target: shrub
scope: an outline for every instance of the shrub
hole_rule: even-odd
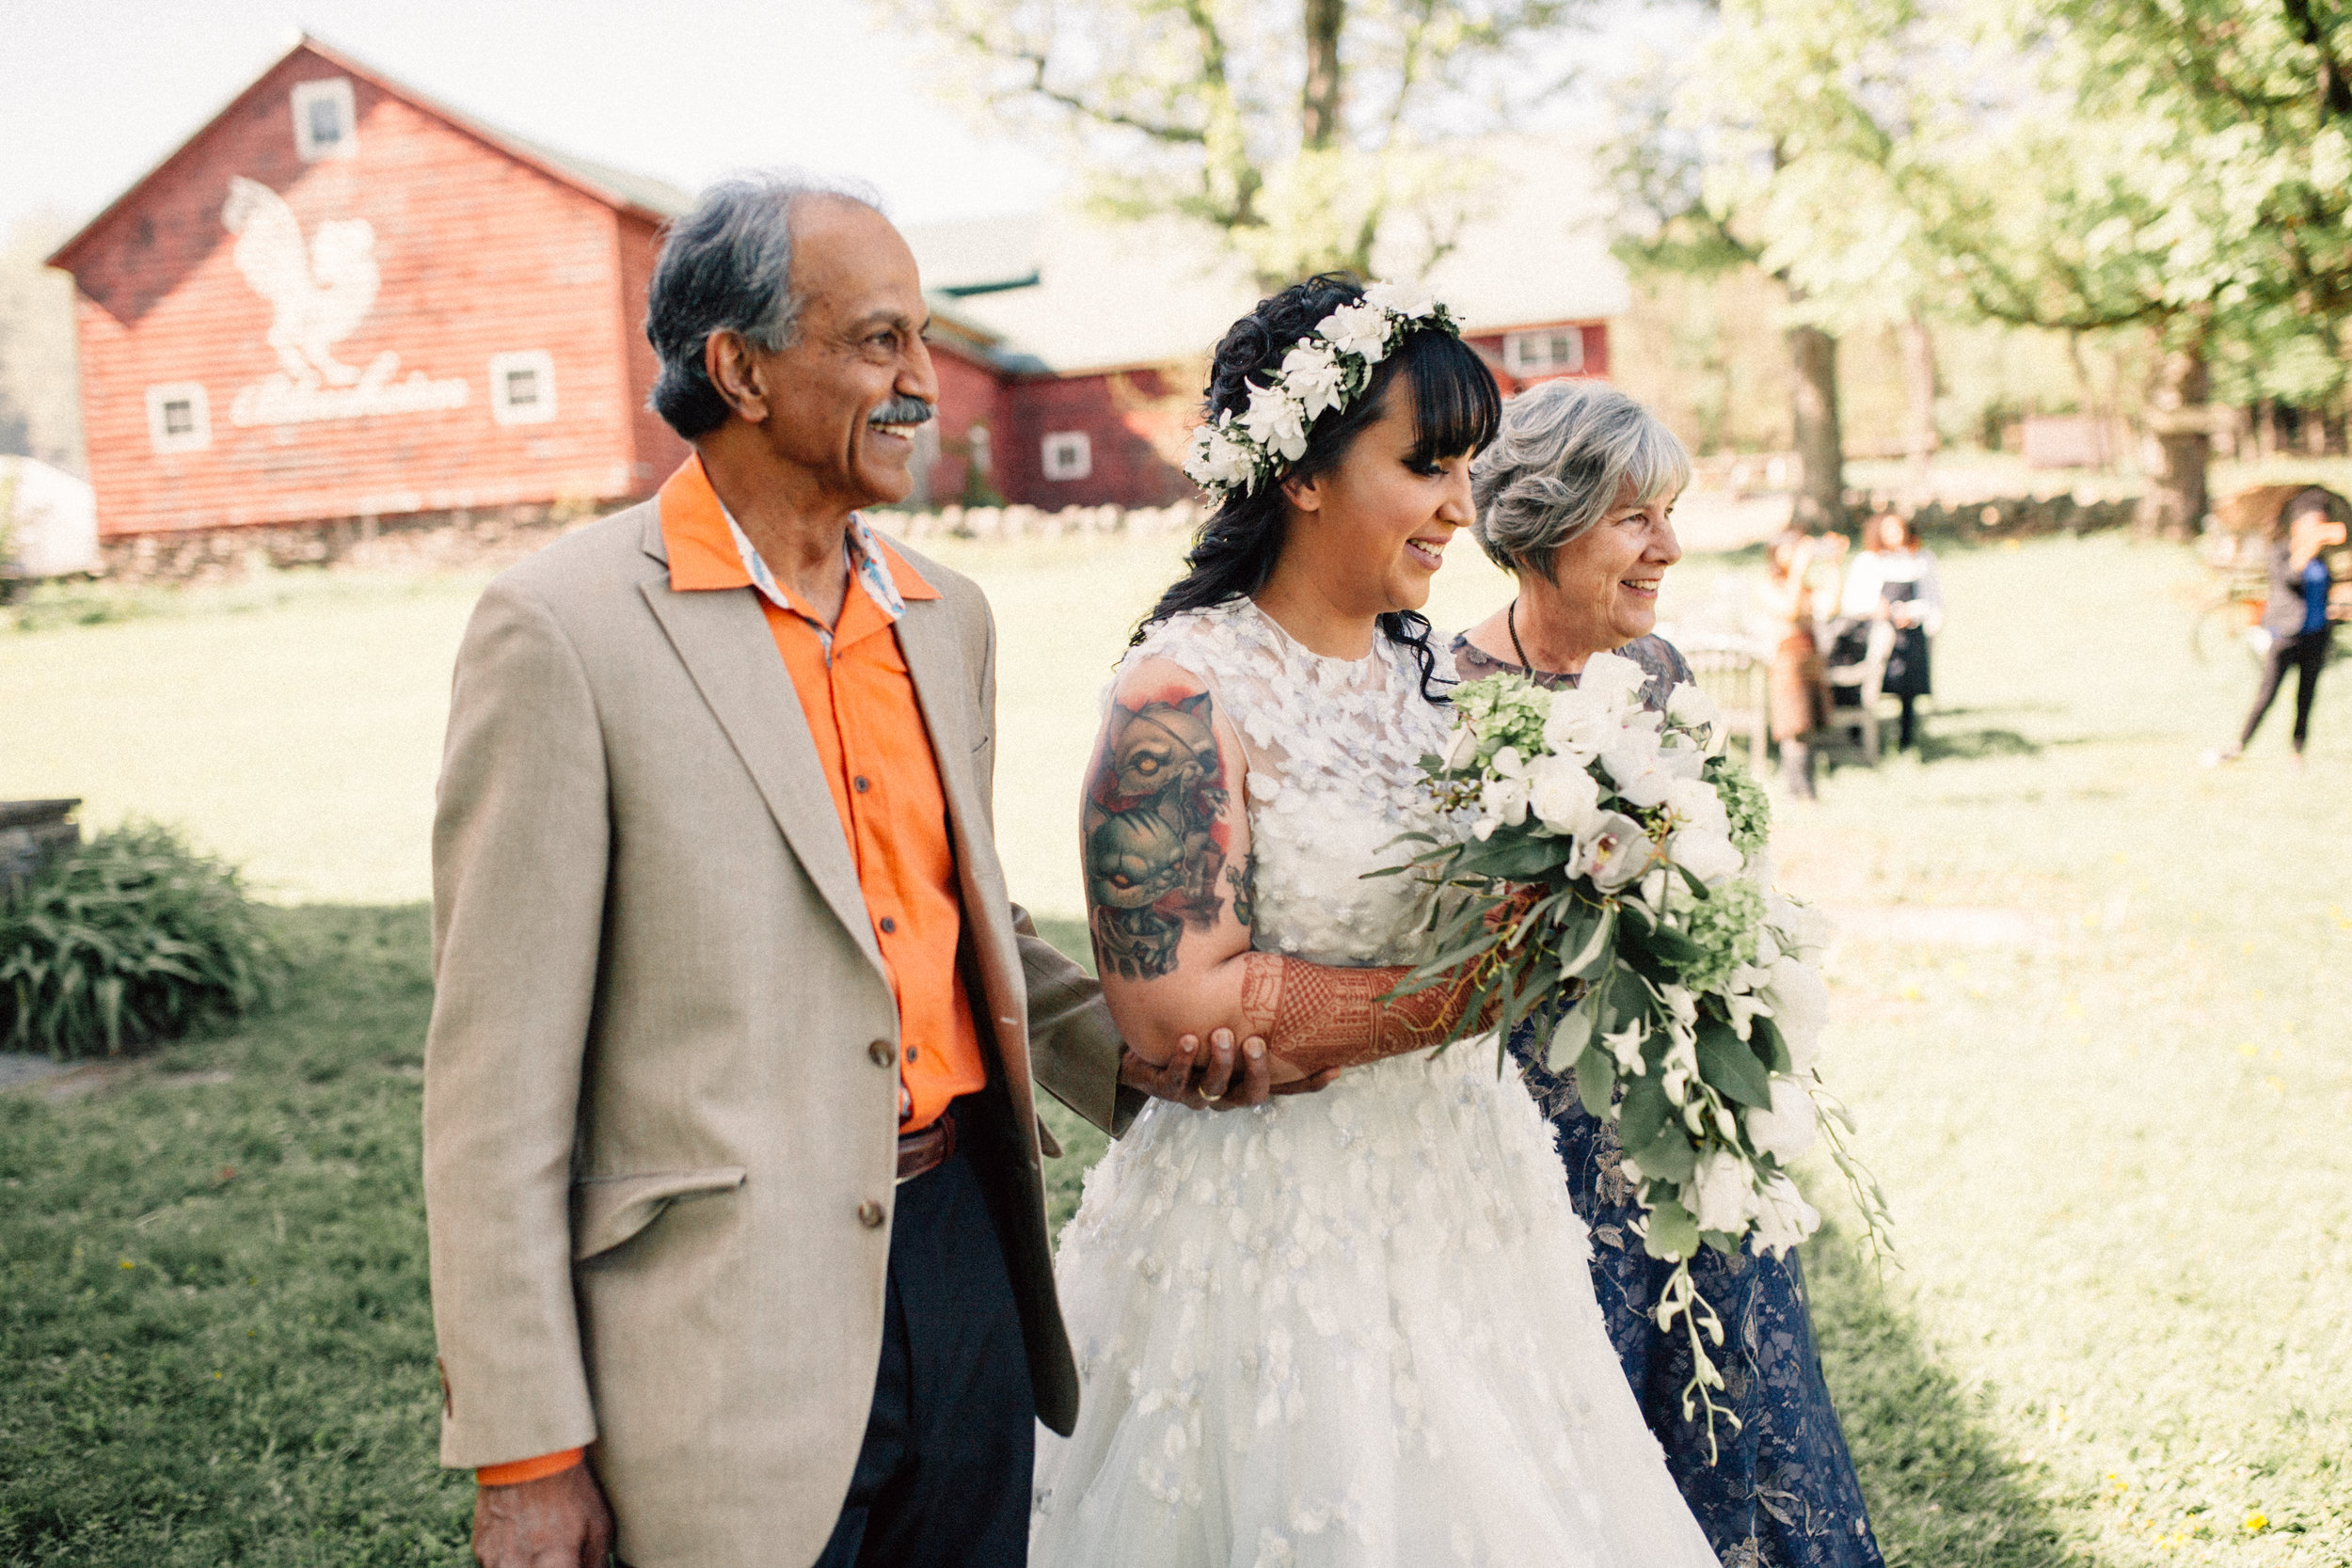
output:
[[[121,1052],[225,1022],[275,1000],[284,960],[232,866],[194,850],[171,829],[142,823],[105,832],[47,868],[0,911],[0,1049],[41,1052],[62,1059]]]

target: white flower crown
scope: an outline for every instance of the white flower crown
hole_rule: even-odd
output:
[[[1411,331],[1429,325],[1458,336],[1459,328],[1446,306],[1428,293],[1389,281],[1369,285],[1359,301],[1341,306],[1290,347],[1270,380],[1251,387],[1247,408],[1221,412],[1197,430],[1183,471],[1206,493],[1221,502],[1236,494],[1252,494],[1306,452],[1311,426],[1324,412],[1344,409],[1365,389],[1375,367]]]

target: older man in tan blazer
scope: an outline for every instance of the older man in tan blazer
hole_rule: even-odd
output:
[[[476,1555],[492,1568],[603,1563],[608,1548],[637,1568],[1022,1562],[1034,1419],[1068,1431],[1078,1386],[1053,1289],[1031,1079],[1108,1129],[1151,1092],[1263,1099],[1263,1054],[1220,1034],[1204,1048],[1205,1083],[1126,1064],[1095,987],[1009,904],[992,841],[995,633],[984,598],[966,579],[880,541],[856,509],[906,495],[911,436],[936,396],[917,269],[895,230],[861,198],[768,177],[722,184],[673,230],[653,280],[647,327],[664,365],[655,406],[698,451],[656,499],[580,531],[501,577],[484,595],[460,650],[435,839],[437,994],[425,1074],[425,1172],[448,1464],[478,1468]]]

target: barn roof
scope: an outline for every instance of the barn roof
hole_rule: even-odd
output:
[[[993,334],[993,356],[1003,368],[1019,372],[1070,374],[1172,362],[1203,355],[1261,295],[1246,265],[1197,228],[1170,221],[1113,225],[1067,210],[906,228],[928,287],[950,302],[958,315]],[[1483,207],[1462,222],[1454,245],[1426,273],[1405,238],[1378,260],[1385,274],[1423,277],[1472,334],[1612,317],[1629,309],[1629,283],[1608,247],[1608,211],[1589,149],[1573,137],[1497,138],[1479,149],[1492,174]]]
[[[183,155],[218,126],[255,88],[296,55],[307,53],[460,130],[498,150],[612,207],[659,221],[689,210],[693,197],[658,179],[578,157],[520,135],[443,103],[336,47],[306,33],[223,104],[222,108],[126,189],[48,258],[48,264],[71,270],[80,248]]]

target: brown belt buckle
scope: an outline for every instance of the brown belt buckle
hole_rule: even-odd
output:
[[[902,1184],[934,1169],[953,1153],[957,1146],[957,1123],[952,1114],[944,1112],[936,1121],[915,1132],[898,1135],[896,1184]]]

